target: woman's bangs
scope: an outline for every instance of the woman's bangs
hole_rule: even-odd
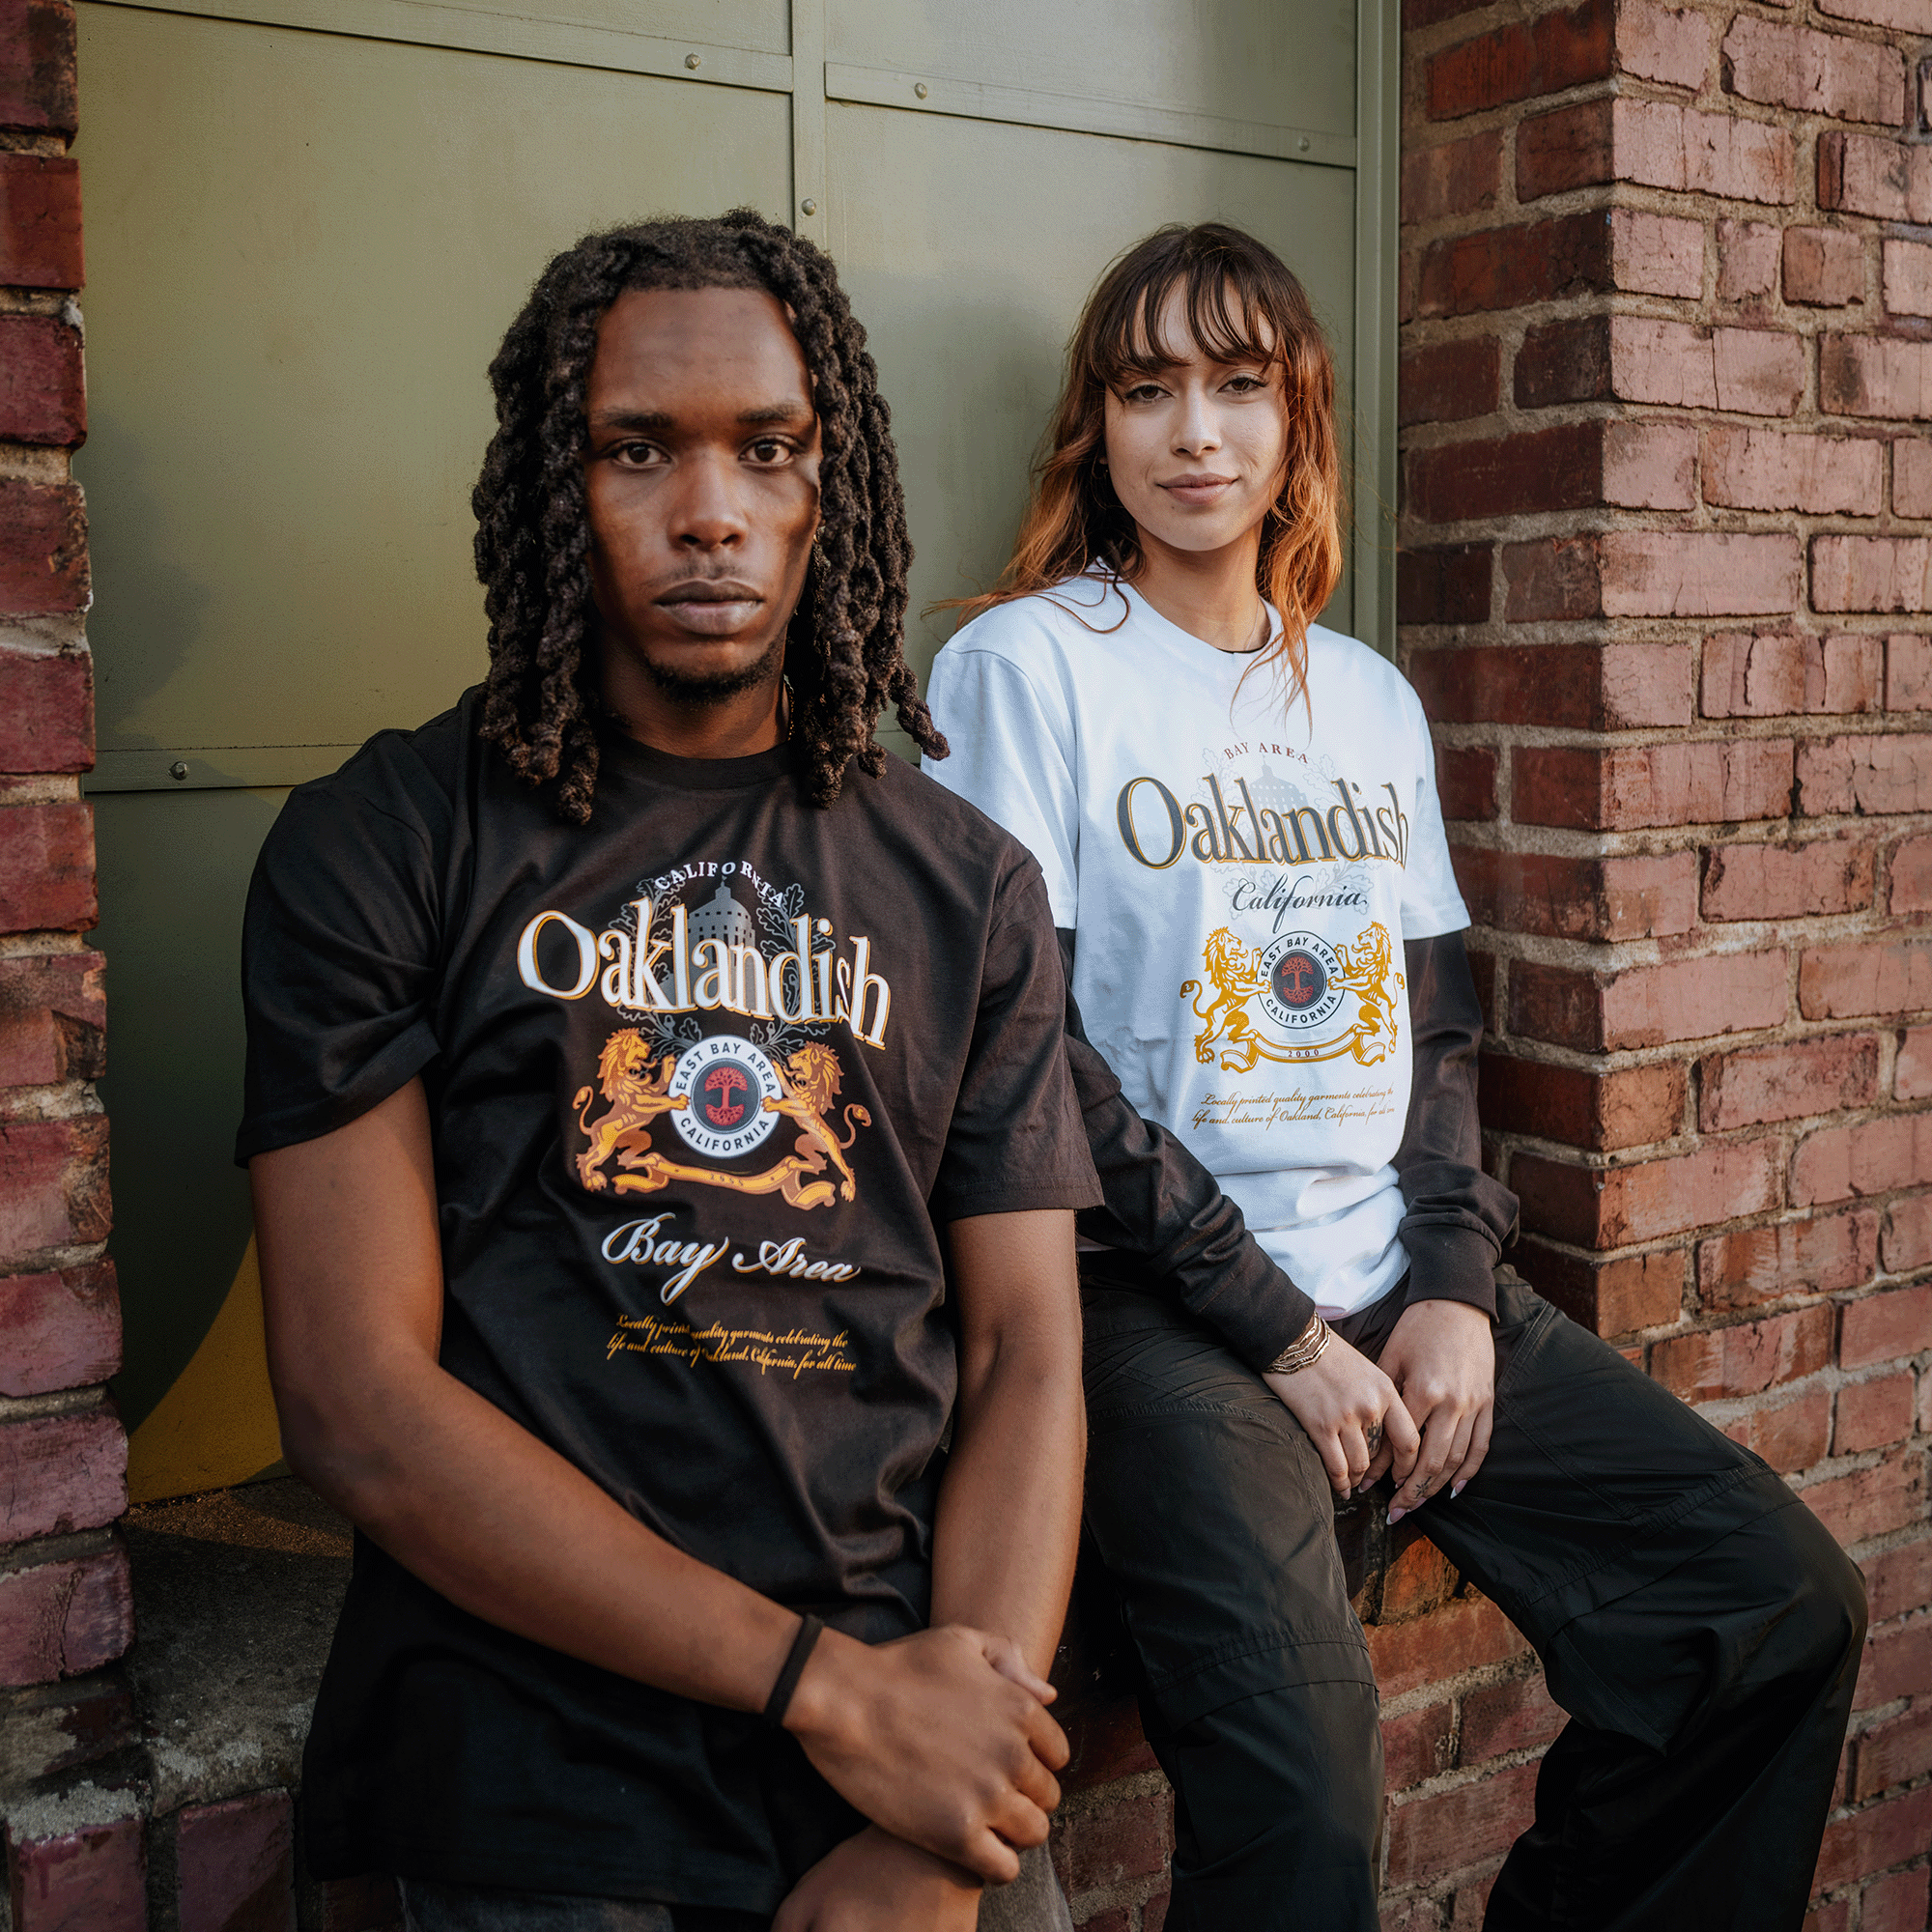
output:
[[[1129,378],[1153,376],[1182,360],[1191,345],[1220,363],[1254,361],[1264,364],[1283,359],[1284,331],[1270,323],[1261,292],[1243,263],[1220,254],[1163,264],[1123,290],[1115,310],[1102,321],[1094,345],[1094,373],[1111,389]],[[1159,320],[1175,290],[1180,290],[1188,342],[1175,343],[1160,338]]]

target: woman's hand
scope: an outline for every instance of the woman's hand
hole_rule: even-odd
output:
[[[1269,1388],[1300,1423],[1320,1456],[1337,1496],[1346,1499],[1392,1469],[1399,1481],[1407,1475],[1417,1454],[1418,1436],[1391,1378],[1337,1335],[1333,1335],[1316,1363],[1293,1374],[1263,1376]]]
[[[1015,1849],[1043,1843],[1061,1790],[1053,1775],[1070,1755],[1065,1737],[1044,1707],[1056,1694],[1009,1639],[952,1624],[871,1647],[828,1630],[812,1652],[783,1719],[818,1771],[855,1807],[890,1833],[993,1883],[1010,1881],[1019,1870]]]
[[[782,1904],[773,1923],[773,1932],[975,1932],[982,1889],[971,1875],[872,1826],[841,1843],[807,1872]]]
[[[1401,1316],[1381,1355],[1381,1365],[1401,1391],[1402,1404],[1421,1435],[1421,1447],[1405,1478],[1401,1471],[1387,1519],[1393,1523],[1447,1485],[1453,1497],[1478,1472],[1490,1446],[1494,1406],[1494,1348],[1492,1321],[1484,1310],[1463,1302],[1431,1299],[1409,1305]]]

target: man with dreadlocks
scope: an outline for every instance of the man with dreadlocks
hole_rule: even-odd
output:
[[[256,1196],[271,1366],[289,1461],[357,1524],[356,1558],[304,1759],[305,1850],[320,1875],[393,1871],[418,1932],[967,1932],[987,1897],[986,1924],[1065,1925],[1041,1847],[1066,1752],[1044,1679],[1070,1584],[1083,1442],[1072,1220],[1098,1193],[1060,1039],[1065,986],[1039,869],[1011,838],[873,743],[884,703],[928,754],[945,752],[900,653],[908,546],[894,447],[864,335],[820,251],[744,211],[596,234],[552,262],[491,367],[499,419],[474,500],[492,655],[488,683],[418,731],[382,733],[338,774],[294,792],[260,860],[246,920],[247,1109],[238,1144]]]

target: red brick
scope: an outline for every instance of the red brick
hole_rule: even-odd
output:
[[[1703,616],[1788,611],[1796,605],[1803,577],[1798,538],[1786,535],[1651,530],[1611,530],[1601,536],[1601,607],[1605,616]],[[1815,546],[1837,541],[1820,537]]]
[[[22,1837],[9,1832],[8,1861],[14,1932],[148,1932],[142,1821],[132,1815],[112,1822],[42,1837]]]
[[[1397,560],[1398,621],[1403,624],[1474,624],[1488,621],[1491,610],[1493,551],[1487,544],[1403,551]]]
[[[1395,1886],[1424,1883],[1503,1852],[1531,1821],[1537,1764],[1529,1763],[1504,1770],[1492,1776],[1435,1795],[1417,1798],[1397,1805],[1389,1822],[1387,1882]]]
[[[1481,231],[1432,242],[1422,250],[1417,313],[1424,317],[1443,317],[1510,309],[1572,295],[1607,290],[1611,285],[1610,230],[1602,213],[1584,212],[1528,225]]]
[[[1606,644],[1511,645],[1419,651],[1410,659],[1408,673],[1431,718],[1439,723],[1536,724],[1603,732],[1689,723],[1690,713],[1691,655],[1682,644],[1616,643]]]
[[[112,1549],[92,1556],[60,1560],[0,1574],[0,1685],[14,1687],[49,1682],[93,1671],[124,1654],[134,1639],[132,1602],[126,1548],[117,1542]]]
[[[1778,1024],[1786,1017],[1784,956],[1776,952],[1724,954],[1627,969],[1605,981],[1570,968],[1519,959],[1510,978],[1511,1031],[1591,1052],[1620,1051]]]
[[[1602,497],[1604,425],[1587,421],[1517,436],[1435,445],[1409,453],[1406,501],[1412,513],[1427,522],[1444,523],[1543,510],[1560,510],[1595,505]]]
[[[1784,233],[1782,262],[1782,291],[1785,301],[1815,306],[1842,306],[1862,300],[1865,293],[1863,238],[1848,231],[1819,227],[1799,227]]]
[[[1894,1203],[1887,1214],[1880,1244],[1881,1258],[1888,1273],[1906,1273],[1932,1264],[1932,1196],[1918,1195]]]
[[[77,128],[75,71],[75,27],[71,0],[14,0],[0,13],[0,128],[22,132],[72,136]]]
[[[1901,940],[1844,945],[1806,951],[1800,958],[1799,1009],[1809,1020],[1898,1012],[1932,1008],[1932,941],[1910,942]]]
[[[1909,1371],[1842,1386],[1837,1396],[1832,1453],[1840,1457],[1903,1441],[1913,1432],[1917,1382]]]
[[[1813,538],[1811,553],[1813,608],[1821,611],[1932,611],[1932,538],[1832,535]]]
[[[1882,272],[1884,307],[1892,315],[1932,316],[1932,245],[1889,238],[1882,243]]]
[[[1872,1278],[1877,1263],[1877,1217],[1868,1210],[1806,1218],[1725,1234],[1699,1244],[1697,1259],[1699,1295],[1707,1309],[1737,1311],[1797,1293],[1831,1293],[1861,1286]]]
[[[1898,712],[1932,709],[1932,637],[1899,633],[1886,639],[1886,709]]]
[[[1616,179],[1615,131],[1612,101],[1603,98],[1525,120],[1518,128],[1516,148],[1518,200],[1521,203],[1579,186],[1604,185]]]
[[[1382,1722],[1386,1790],[1404,1791],[1448,1769],[1452,1755],[1452,1705],[1445,1701]]]
[[[1568,1720],[1567,1715],[1549,1695],[1541,1671],[1527,1677],[1471,1691],[1464,1696],[1458,1762],[1466,1768],[1517,1750],[1538,1748],[1550,1743]]]
[[[1609,317],[1605,315],[1577,315],[1560,323],[1542,323],[1524,332],[1513,377],[1518,410],[1546,410],[1558,402],[1601,402],[1612,393],[1609,373]]]
[[[0,153],[0,286],[76,291],[84,282],[78,164],[70,157]]]
[[[0,1277],[0,1395],[17,1398],[103,1382],[121,1366],[121,1321],[113,1263],[103,1261],[57,1271]]]
[[[1689,509],[1695,506],[1696,431],[1688,424],[1611,420],[1604,425],[1603,477],[1602,494],[1605,504],[1630,508]]]
[[[78,330],[57,317],[22,315],[0,315],[0,438],[29,443],[71,447],[84,440],[86,420],[81,341]],[[0,91],[5,91],[4,64],[0,64]]]
[[[1932,343],[1856,335],[1829,335],[1821,338],[1819,350],[1819,406],[1829,413],[1882,418],[1922,420],[1932,417]],[[1877,605],[1831,608],[1890,608]],[[1918,151],[1932,156],[1932,148]]]
[[[0,612],[15,615],[49,615],[75,612],[87,607],[89,582],[85,516],[77,487],[15,480],[0,480]],[[0,163],[20,157],[0,153]]]
[[[1502,150],[1501,132],[1493,130],[1428,148],[1411,149],[1403,156],[1401,183],[1401,220],[1406,224],[1430,222],[1492,207],[1499,189]]]
[[[91,809],[84,803],[0,807],[0,930],[18,931],[39,929],[86,930],[98,923]]]
[[[1893,1116],[1848,1126],[1821,1129],[1802,1141],[1792,1161],[1791,1179],[1793,1205],[1863,1197],[1906,1187],[1932,1176],[1932,1112]]]
[[[1717,222],[1719,264],[1719,298],[1733,301],[1771,295],[1778,282],[1783,231],[1773,225],[1723,217]]]
[[[1843,1899],[1813,1905],[1806,1913],[1800,1932],[1848,1932],[1849,1924],[1850,1901]]]
[[[1866,1642],[1854,1699],[1855,1710],[1874,1709],[1903,1697],[1921,1698],[1932,1692],[1932,1620],[1921,1617],[1910,1623],[1876,1632]]]
[[[1803,917],[1861,910],[1872,904],[1874,849],[1869,843],[1846,840],[1822,840],[1804,845],[1742,844],[1711,848],[1702,897],[1702,916],[1714,922]]]
[[[1822,638],[1785,634],[1723,633],[1705,639],[1700,708],[1706,717],[1761,716],[1866,712],[1881,709],[1884,656],[1883,639],[1859,634],[1840,634]]]
[[[1851,1370],[1917,1354],[1924,1350],[1932,1336],[1932,1284],[1883,1292],[1849,1303],[1844,1309],[1839,1341],[1840,1367]]]
[[[1440,1932],[1442,1904],[1438,1898],[1427,1894],[1411,1896],[1400,1901],[1382,1904],[1379,1909],[1378,1932]]]
[[[1706,227],[1701,223],[1627,208],[1610,210],[1612,287],[1621,291],[1694,299],[1703,296]]]
[[[1900,841],[1893,851],[1890,868],[1889,906],[1895,913],[1932,909],[1932,838],[1920,837]]]
[[[1924,1866],[1884,1877],[1867,1886],[1861,1893],[1861,1932],[1923,1932],[1927,1922],[1928,1872]]]
[[[21,955],[0,960],[0,1087],[47,1085],[70,1079],[93,1080],[104,1071],[104,1009],[101,980],[103,960],[98,952],[82,951],[60,953]]]
[[[1576,187],[1618,182],[1774,205],[1787,205],[1795,199],[1795,146],[1788,129],[1722,113],[1704,112],[1662,100],[1621,99],[1594,100],[1530,119],[1519,128],[1517,142],[1517,194],[1520,203]]]
[[[100,1116],[43,1121],[0,1122],[0,1260],[105,1239],[111,1222],[106,1186],[106,1123]]]
[[[1684,1254],[1675,1249],[1609,1261],[1570,1253],[1526,1236],[1520,1245],[1521,1264],[1540,1293],[1585,1328],[1605,1338],[1677,1322],[1683,1310]]]
[[[1820,134],[1817,155],[1817,198],[1820,209],[1871,215],[1879,218],[1922,223],[1932,219],[1932,149],[1866,135],[1834,131]]]
[[[1465,1672],[1527,1652],[1527,1645],[1495,1605],[1484,1597],[1468,1596],[1429,1616],[1389,1625],[1368,1625],[1365,1634],[1382,1698],[1387,1702],[1424,1685],[1445,1683]]]
[[[119,1419],[109,1408],[96,1408],[0,1424],[0,1542],[18,1542],[34,1537],[99,1527],[115,1520],[126,1509],[127,1440]]]
[[[1062,1716],[1072,1756],[1060,1780],[1065,1790],[1088,1788],[1156,1767],[1156,1761],[1145,1738],[1135,1705],[1117,1697]]]
[[[1482,1113],[1486,1123],[1499,1130],[1528,1134],[1593,1151],[1607,1151],[1667,1139],[1682,1129],[1687,1076],[1683,1063],[1669,1062],[1607,1071],[1531,1061],[1488,1051],[1481,1062]]]
[[[1438,746],[1436,752],[1437,791],[1444,816],[1451,821],[1492,821],[1497,814],[1496,791],[1497,754],[1493,749],[1483,746],[1463,748]]]
[[[1460,1884],[1454,1893],[1450,1922],[1450,1932],[1480,1932],[1487,1917],[1488,1904],[1500,1870],[1476,1879]]]
[[[1492,336],[1434,344],[1403,353],[1398,373],[1398,423],[1404,428],[1419,422],[1463,420],[1489,415],[1499,404],[1499,346]]]
[[[1897,516],[1918,519],[1932,518],[1932,441],[1917,437],[1909,437],[1893,442],[1893,510]]]
[[[1750,739],[1617,747],[1520,746],[1513,759],[1513,813],[1519,821],[1604,831],[1783,818],[1790,805],[1794,751],[1790,741]]]
[[[1890,27],[1915,36],[1932,35],[1932,0],[1818,0],[1818,13],[1871,25]],[[1914,1928],[1914,1932],[1923,1932],[1923,1925]]]
[[[1452,46],[1426,62],[1425,84],[1430,118],[1442,121],[1606,78],[1611,74],[1614,9],[1606,0],[1584,0],[1576,9],[1548,11],[1531,22],[1514,21]]]
[[[1618,13],[1617,62],[1623,71],[1659,83],[1696,91],[1701,88],[1709,70],[1713,34],[1708,18],[1694,9],[1673,10],[1642,0],[1625,0]]]
[[[1767,1143],[1718,1143],[1684,1155],[1658,1157],[1614,1168],[1587,1168],[1520,1151],[1512,1160],[1510,1181],[1521,1204],[1525,1226],[1585,1248],[1603,1250],[1651,1240],[1779,1206],[1776,1150]]]
[[[1894,1065],[1894,1097],[1903,1100],[1932,1097],[1932,1028],[1921,1027],[1906,1030],[1903,1034]]]
[[[293,1804],[288,1792],[276,1790],[212,1804],[184,1806],[177,1825],[177,1897],[180,1932],[294,1932]]]
[[[1784,1475],[1812,1466],[1825,1457],[1831,1423],[1831,1396],[1821,1389],[1775,1406],[1758,1408],[1725,1426],[1723,1433],[1763,1459],[1774,1469]]]
[[[1725,1131],[1748,1125],[1798,1119],[1869,1105],[1878,1097],[1878,1039],[1871,1035],[1828,1037],[1777,1044],[1711,1057],[1700,1064],[1700,1126],[1705,1133]]]
[[[1799,751],[1796,768],[1803,810],[1809,813],[1851,812],[1880,814],[1932,810],[1932,735],[1852,736],[1805,742]]]
[[[1863,1563],[1871,1623],[1873,1628],[1932,1602],[1932,1538],[1926,1538],[1866,1557]]]
[[[1460,847],[1453,854],[1457,875],[1475,923],[1509,930],[1563,937],[1610,941],[1687,932],[1696,924],[1696,862],[1694,853],[1592,858],[1501,850],[1491,847]]]
[[[86,771],[94,762],[91,657],[84,653],[35,653],[0,648],[0,769],[13,774]]]
[[[1124,1879],[1163,1872],[1173,1848],[1172,1801],[1163,1794],[1148,1793],[1080,1816],[1070,1827],[1072,1890],[1081,1891],[1121,1884]]]
[[[1883,446],[1873,440],[1796,435],[1722,425],[1705,433],[1702,471],[1704,498],[1711,504],[1736,508],[1878,515],[1883,499]]]
[[[1505,616],[1510,623],[1599,616],[1603,611],[1600,538],[1592,536],[1576,539],[1557,538],[1507,545],[1503,554],[1506,579]]]
[[[1903,123],[1905,108],[1904,60],[1897,49],[1741,14],[1734,19],[1722,44],[1727,91],[1746,99],[1835,118],[1896,127]]]
[[[1770,329],[1721,327],[1709,331],[1690,323],[1658,318],[1618,315],[1607,321],[1608,392],[1626,401],[1702,409],[1718,408],[1756,415],[1788,416],[1795,412],[1804,393],[1804,366],[1803,343],[1797,338]],[[1584,362],[1584,373],[1596,379],[1596,363]]]
[[[1841,1545],[1848,1546],[1919,1520],[1924,1514],[1923,1454],[1885,1461],[1873,1466],[1809,1485],[1802,1492],[1803,1499]]]
[[[1653,1346],[1650,1372],[1654,1378],[1687,1401],[1696,1403],[1755,1394],[1817,1372],[1830,1361],[1832,1310],[1819,1306],[1748,1323],[1662,1340]]]

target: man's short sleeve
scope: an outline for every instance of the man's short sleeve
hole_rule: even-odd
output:
[[[341,774],[292,792],[266,842],[252,877],[243,926],[242,987],[247,1035],[244,1113],[237,1143],[238,1165],[260,1152],[319,1137],[353,1121],[401,1088],[435,1059],[439,1049],[433,1024],[441,922],[438,828],[416,787],[385,781],[382,760],[367,751]]]
[[[992,1213],[1094,1207],[1102,1198],[1065,1052],[1065,992],[1058,944],[1040,870],[1031,859],[1018,854],[1001,886],[986,952],[972,1041],[930,1204],[936,1223]]]

